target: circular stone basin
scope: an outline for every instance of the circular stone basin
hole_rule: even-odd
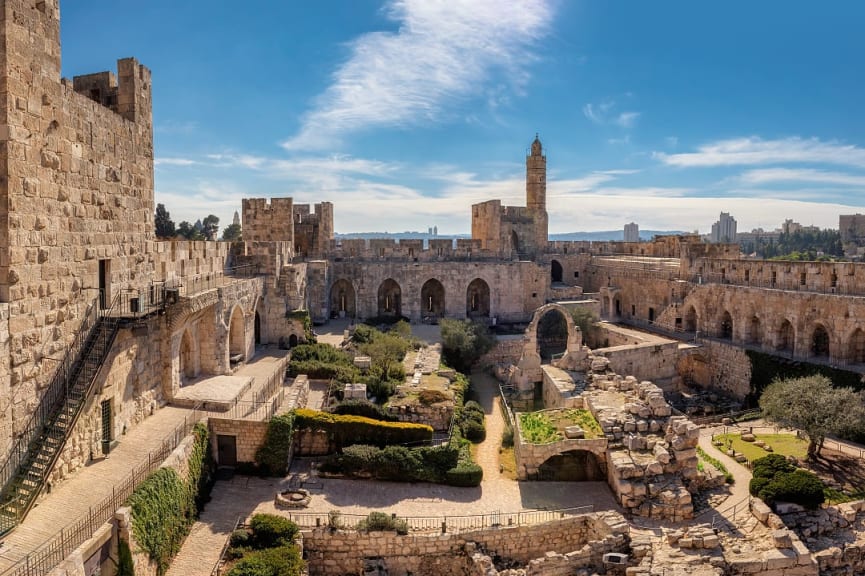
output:
[[[275,499],[275,506],[278,508],[303,508],[308,506],[311,500],[311,497],[308,491],[303,489],[291,489],[276,493]]]

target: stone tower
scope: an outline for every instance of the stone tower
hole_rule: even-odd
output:
[[[531,154],[526,157],[526,184],[527,206],[530,210],[546,211],[546,158],[543,152],[541,143],[536,133],[536,137],[531,146]]]

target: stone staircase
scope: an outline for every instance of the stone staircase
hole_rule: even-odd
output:
[[[24,430],[19,433],[6,461],[0,469],[0,535],[7,533],[20,523],[32,507],[47,482],[48,477],[94,388],[94,384],[121,327],[143,319],[149,314],[162,310],[162,300],[142,311],[138,298],[120,293],[108,309],[103,309],[97,299],[89,307],[77,334]]]

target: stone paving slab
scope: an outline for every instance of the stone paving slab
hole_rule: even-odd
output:
[[[159,410],[119,439],[119,443],[106,458],[94,461],[74,473],[41,499],[20,525],[4,538],[0,547],[0,573],[56,535],[67,525],[86,517],[90,508],[97,505],[112,495],[113,487],[128,478],[133,469],[148,461],[148,454],[159,447],[192,413],[186,409],[168,406]]]
[[[220,375],[203,378],[180,388],[172,401],[172,405],[191,407],[200,402],[205,402],[209,405],[214,406],[224,405],[228,408],[238,396],[243,394],[251,387],[254,380],[253,376]]]

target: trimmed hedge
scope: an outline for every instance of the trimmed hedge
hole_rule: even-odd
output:
[[[300,423],[307,427],[324,429],[335,442],[338,448],[360,443],[371,444],[382,447],[392,445],[417,444],[429,442],[432,438],[433,430],[428,425],[390,421],[383,421],[361,416],[328,414],[311,410],[300,409],[297,413]]]
[[[433,435],[433,429],[427,425],[398,422],[386,422],[360,416],[335,414],[307,409],[295,409],[294,414],[296,428],[301,429],[324,430],[336,445],[338,450],[354,444],[366,444],[382,447],[392,445],[419,444],[431,442]]]
[[[401,446],[390,446],[383,449],[368,445],[355,445],[346,448],[341,454],[332,456],[322,465],[321,471],[344,474],[350,477],[371,478],[390,481],[443,483],[458,486],[478,486],[482,478],[482,468],[472,463],[460,462],[460,450],[449,445],[436,447],[408,448]]]
[[[350,415],[361,416],[377,420],[389,422],[395,422],[399,420],[389,413],[382,407],[367,400],[352,399],[341,402],[331,410],[332,413],[342,415]]]
[[[287,472],[289,454],[292,440],[294,425],[294,416],[291,412],[273,417],[269,422],[264,442],[256,452],[255,459],[258,470],[263,476],[284,476]]]
[[[810,509],[816,509],[825,499],[823,482],[817,475],[805,470],[796,468],[782,456],[775,453],[753,461],[752,478],[749,485],[749,493],[760,498],[770,505],[777,501],[782,501],[796,503]]]
[[[160,576],[167,571],[171,560],[179,551],[212,485],[211,480],[212,461],[207,427],[198,423],[193,430],[195,438],[188,464],[188,477],[184,481],[173,468],[159,468],[137,487],[129,499],[132,515],[132,527],[137,541],[142,548],[157,565],[157,572]]]

